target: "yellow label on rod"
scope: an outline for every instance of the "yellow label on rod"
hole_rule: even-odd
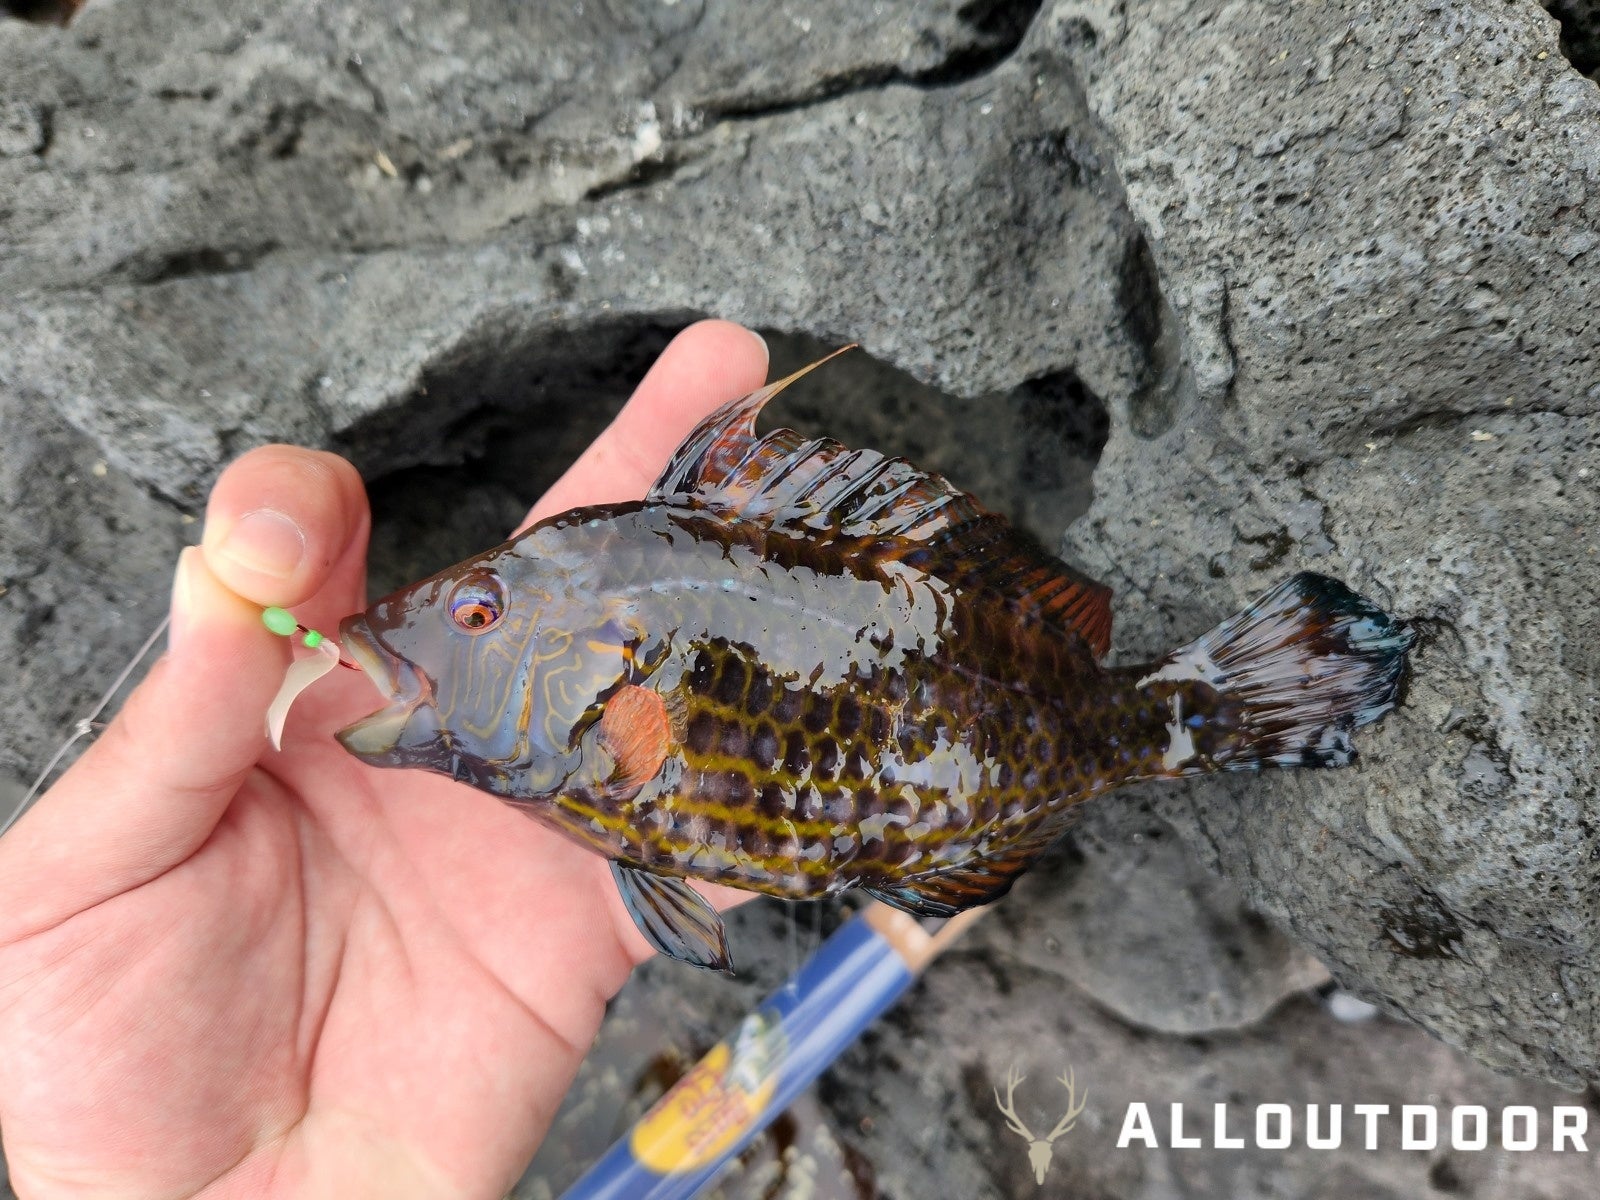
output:
[[[778,1013],[766,1008],[748,1016],[730,1041],[719,1042],[636,1124],[629,1142],[638,1162],[662,1175],[692,1170],[713,1162],[757,1122],[777,1088],[779,1070],[788,1050]]]

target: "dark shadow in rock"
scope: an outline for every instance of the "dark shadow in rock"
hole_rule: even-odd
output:
[[[704,115],[720,119],[758,119],[796,110],[834,97],[895,84],[927,88],[955,87],[993,71],[1015,53],[1043,4],[1043,0],[971,0],[956,13],[971,33],[971,39],[953,48],[935,64],[916,70],[890,62],[867,65],[826,76],[801,93],[777,96],[757,90],[754,94],[703,105]]]
[[[1578,72],[1600,80],[1600,0],[1545,0],[1544,6],[1561,25],[1560,51]]]
[[[936,70],[922,75],[915,82],[930,84],[954,83],[973,78],[992,69],[1015,51],[1042,6],[1042,0],[971,0],[959,10],[958,15],[978,36],[974,43],[960,53],[953,55]]]
[[[551,326],[530,329],[494,319],[427,369],[414,395],[351,430],[335,448],[352,458],[367,479],[375,513],[369,585],[376,595],[423,577],[503,540],[530,506],[603,429],[685,319],[640,317],[588,323],[580,330]]]
[[[37,23],[66,25],[83,5],[84,0],[0,0],[0,14]]]
[[[203,246],[173,251],[153,249],[130,258],[118,266],[117,272],[135,284],[150,285],[197,276],[237,273],[246,271],[267,255],[278,248],[278,242],[269,240],[251,245],[222,247]]]
[[[513,319],[495,318],[429,367],[414,395],[353,429],[335,448],[353,458],[369,482],[375,516],[370,574],[374,595],[426,576],[502,540],[531,504],[605,427],[669,339],[688,320],[637,315],[588,323],[580,328],[518,325]],[[761,428],[791,425],[807,434],[897,454],[946,476],[1054,545],[1062,529],[1089,507],[1092,472],[1108,433],[1108,419],[1102,402],[1068,371],[1029,381],[1005,393],[963,399],[939,391],[862,352],[853,350],[772,403]],[[837,347],[808,336],[767,332],[775,378]]]
[[[1141,355],[1139,385],[1129,400],[1129,426],[1136,436],[1150,440],[1168,432],[1177,417],[1182,361],[1176,316],[1164,295],[1155,261],[1142,234],[1128,237],[1119,275],[1118,300],[1128,338]]]

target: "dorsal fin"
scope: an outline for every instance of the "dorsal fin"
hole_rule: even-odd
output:
[[[755,420],[768,401],[806,374],[856,346],[851,343],[810,364],[739,399],[727,403],[702,420],[680,444],[645,499],[652,501],[680,495],[695,494],[703,496],[722,482],[729,472],[756,443]],[[779,434],[786,434],[798,444],[801,439],[791,430],[782,430]]]
[[[871,450],[851,450],[830,439],[808,440],[788,428],[757,438],[754,422],[767,401],[842,350],[714,411],[687,436],[646,498],[650,501],[688,499],[698,506],[784,530],[843,541],[862,541],[963,587],[984,586],[1003,592],[1024,612],[1081,635],[1098,658],[1110,649],[1110,589],[1073,570],[999,515],[992,514],[940,476]]]

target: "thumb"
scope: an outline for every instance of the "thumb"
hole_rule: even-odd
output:
[[[250,558],[246,539],[214,539],[220,501],[237,494],[261,463],[247,454],[220,478],[208,510],[206,550],[192,547],[182,553],[174,576],[169,647],[102,736],[0,843],[0,936],[9,941],[36,932],[152,880],[191,856],[209,837],[265,748],[265,713],[288,664],[289,648],[261,624],[261,605],[306,600],[319,591],[347,592],[360,575],[351,551],[365,552],[366,506],[349,504],[338,472],[327,473],[324,491],[312,486],[273,498],[273,529],[264,545],[280,558],[275,565],[265,553]],[[247,600],[222,581],[231,572],[254,594]],[[284,456],[314,453],[272,446],[275,470]],[[235,558],[210,548],[214,540],[234,544]],[[305,550],[298,558],[284,551],[296,542]],[[282,567],[277,585],[269,576]]]

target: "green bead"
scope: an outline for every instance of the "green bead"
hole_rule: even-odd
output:
[[[281,607],[268,607],[263,611],[262,618],[264,624],[272,633],[284,636],[292,635],[296,631],[297,623],[293,615]]]
[[[324,638],[323,634],[315,630],[309,630],[304,634],[303,643],[306,648],[315,649],[323,642]]]

